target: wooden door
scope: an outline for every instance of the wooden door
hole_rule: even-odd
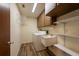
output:
[[[0,56],[9,56],[10,54],[10,45],[8,43],[10,40],[10,9],[2,5],[0,5]]]

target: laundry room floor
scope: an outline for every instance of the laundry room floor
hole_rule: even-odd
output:
[[[28,43],[26,44],[22,44],[21,48],[19,52],[18,56],[51,56],[47,53],[47,49],[36,52],[38,51],[35,51],[35,50],[32,43]]]

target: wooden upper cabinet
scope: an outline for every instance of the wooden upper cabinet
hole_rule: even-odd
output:
[[[45,24],[44,20],[45,22],[45,12],[44,12],[42,13],[40,18],[42,18],[40,20],[41,26],[46,26],[43,24]]]
[[[45,26],[48,26],[52,24],[52,20],[51,17],[47,16],[45,16]]]
[[[43,11],[40,15],[37,20],[38,27],[42,27],[46,26],[51,25],[51,17],[45,15],[45,11]]]
[[[70,12],[75,10],[78,9],[79,9],[79,3],[60,3],[55,5],[57,6],[48,13],[45,15],[52,17],[56,17],[54,16],[58,17]]]
[[[44,18],[45,20],[44,16],[45,18],[45,13],[43,11],[39,16],[37,20],[37,24],[39,28],[40,27],[44,26]]]

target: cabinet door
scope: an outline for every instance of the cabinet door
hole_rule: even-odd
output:
[[[37,22],[37,26],[40,27],[41,27],[40,24],[40,19],[38,17]]]
[[[47,16],[45,16],[45,12],[44,12],[39,16],[38,21],[38,27],[41,27],[51,25],[52,21],[51,22],[51,17]]]
[[[40,22],[40,24],[41,26],[45,26],[45,20],[44,22],[45,18],[45,12],[42,13],[40,19],[41,17]]]
[[[51,17],[47,16],[45,16],[45,26],[51,25]]]
[[[39,16],[38,20],[37,24],[38,22],[38,27],[43,27],[44,25],[45,13],[44,12]]]

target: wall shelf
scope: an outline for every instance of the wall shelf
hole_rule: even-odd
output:
[[[79,16],[77,16],[63,20],[59,20],[53,23],[59,24],[60,23],[65,23],[70,21],[79,20]]]
[[[62,36],[74,38],[79,39],[79,36],[72,35],[64,34],[56,33],[52,35]]]

